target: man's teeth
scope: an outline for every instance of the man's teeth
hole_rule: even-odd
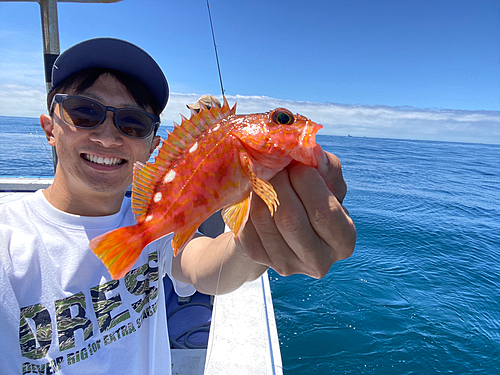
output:
[[[94,163],[104,165],[111,166],[119,164],[122,162],[122,159],[118,158],[100,157],[102,156],[91,155],[85,154],[85,159]]]

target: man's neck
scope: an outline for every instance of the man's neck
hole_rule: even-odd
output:
[[[126,191],[100,192],[90,191],[79,191],[76,189],[70,191],[65,184],[59,183],[56,177],[53,184],[43,191],[45,197],[50,204],[61,211],[82,216],[105,216],[115,214],[120,210]]]

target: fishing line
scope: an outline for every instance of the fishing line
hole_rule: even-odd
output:
[[[224,251],[219,269],[216,288],[214,301],[213,305],[212,318],[211,324],[214,324],[211,330],[214,334],[214,337],[209,337],[210,343],[210,347],[206,349],[208,357],[206,359],[205,368],[208,368],[211,358],[214,343],[216,326],[215,325],[216,320],[217,310],[218,301],[217,296],[219,294],[220,278],[221,280],[222,269],[229,245],[234,237],[234,232],[230,237]],[[222,96],[225,97],[225,90],[224,90],[220,66],[215,36],[211,14],[209,0],[206,0],[207,8],[210,24],[212,37],[218,72]]]
[[[221,88],[222,95],[224,98],[225,91],[223,87],[223,85],[220,67],[217,49],[214,32],[212,20],[209,3],[209,0],[206,1],[207,5],[208,13],[209,17],[212,35],[217,65],[219,77]]]
[[[221,262],[219,270],[217,282],[215,295],[213,307],[212,318],[211,324],[213,325],[211,330],[214,335],[214,337],[209,337],[210,346],[207,350],[207,354],[208,356],[206,360],[205,368],[207,368],[210,361],[213,347],[214,343],[215,336],[216,324],[215,326],[217,311],[217,307],[218,301],[217,296],[219,291],[219,287],[224,260],[230,243],[233,238],[234,240],[234,233],[232,233],[225,248]]]
[[[52,156],[49,152],[45,143],[41,140],[41,136],[39,135],[37,131],[35,131],[35,134],[34,134],[30,132],[29,134],[34,137],[41,143],[42,147],[50,161],[52,162]]]

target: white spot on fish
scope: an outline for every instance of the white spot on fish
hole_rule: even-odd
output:
[[[220,124],[218,124],[212,128],[211,131],[216,131],[220,128]]]
[[[159,202],[162,198],[162,193],[160,192],[156,193],[154,196],[154,200],[155,202]]]
[[[153,219],[153,215],[151,214],[152,215],[148,215],[145,220],[147,222],[151,221]]]
[[[198,146],[198,142],[197,142],[189,149],[189,153],[193,153],[195,150],[196,152],[196,150]]]
[[[168,183],[173,181],[176,175],[175,171],[174,170],[170,170],[165,176],[163,181],[164,183]]]

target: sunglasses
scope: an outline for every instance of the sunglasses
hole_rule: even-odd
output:
[[[60,116],[66,124],[77,128],[88,129],[93,129],[102,124],[105,120],[107,111],[111,111],[114,115],[113,120],[114,124],[120,133],[128,137],[143,139],[148,137],[152,132],[157,130],[160,125],[160,120],[159,116],[134,108],[115,108],[110,106],[106,106],[92,99],[80,96],[75,96],[64,94],[55,94],[50,109],[51,114],[55,103],[60,103]]]

